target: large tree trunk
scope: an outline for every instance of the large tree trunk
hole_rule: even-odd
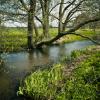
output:
[[[49,36],[49,2],[51,1],[47,0],[44,0],[44,2],[40,0],[41,5],[42,9],[42,15],[43,25],[42,23],[43,27],[43,34],[45,38],[48,38]]]
[[[45,38],[48,38],[49,36],[49,16],[48,15],[44,15],[43,22],[43,33]]]
[[[30,13],[32,12],[28,12],[28,38],[27,36],[28,49],[32,49],[33,47],[33,39],[32,41],[33,37],[33,14]]]
[[[39,33],[38,34],[38,29],[34,21],[34,25],[32,26],[34,26],[35,38],[35,45],[38,41]]]
[[[62,12],[64,0],[61,0],[61,3],[59,9],[59,18],[58,31],[59,35],[62,31],[63,27],[63,25],[62,21],[63,17]]]
[[[27,34],[28,38],[27,36],[28,49],[32,49],[33,47],[33,34],[34,22],[35,10],[36,4],[36,0],[30,0],[30,8],[28,12],[28,36]]]

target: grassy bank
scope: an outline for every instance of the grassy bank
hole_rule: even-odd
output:
[[[27,37],[27,33],[26,29],[22,28],[2,28],[4,29],[0,29],[0,47],[1,45],[0,51],[6,52],[10,51],[14,51],[21,50],[23,46],[25,46],[27,42],[26,35]]]
[[[1,47],[0,51],[16,51],[21,50],[24,48],[22,47],[27,47],[27,29],[25,28],[1,28],[0,31],[0,49]],[[84,39],[78,36],[72,35],[68,35],[66,36],[65,36],[57,41],[60,43],[63,43],[70,42],[78,40],[80,40]],[[96,32],[92,31],[94,30],[86,29],[88,30],[80,30],[76,32],[79,33],[80,33],[87,36],[91,36],[91,37],[99,33],[100,31],[100,30],[96,30]],[[50,36],[51,38],[57,35],[57,28],[51,28],[50,31]],[[39,30],[39,34],[40,38],[39,39],[41,38],[42,31],[41,27]],[[33,34],[33,40],[35,40],[34,38],[35,38],[34,32]],[[34,42],[36,41],[32,41]]]
[[[71,56],[71,61],[69,64],[65,64],[66,60],[61,63],[53,65],[51,69],[45,70],[39,70],[26,77],[23,83],[19,88],[18,94],[21,95],[23,95],[35,100],[99,100],[100,94],[100,46],[96,47],[92,47],[84,50],[78,51],[74,51]]]

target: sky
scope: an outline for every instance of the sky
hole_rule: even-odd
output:
[[[7,27],[27,27],[27,24],[23,23],[16,22],[12,21],[6,21],[3,25]]]
[[[9,27],[27,27],[27,23],[22,23],[11,21],[5,21],[7,22],[3,23],[4,26]],[[56,20],[55,20],[51,22],[50,21],[50,25],[54,26],[52,27],[57,27],[58,25]],[[35,21],[37,25],[37,26],[41,26],[41,24],[37,21]]]
[[[9,27],[27,27],[27,22],[26,24],[24,23],[15,22],[10,20],[11,21],[5,21],[7,22],[3,23],[4,26]],[[59,11],[59,5],[54,9],[53,10],[51,13],[56,16],[58,17]],[[58,25],[58,21],[57,20],[53,20],[52,23],[50,20],[50,25],[54,26],[52,27],[57,27]],[[41,26],[41,24],[37,21],[35,21],[37,26]],[[55,6],[55,1],[54,4]],[[68,0],[64,0],[66,1]],[[66,14],[67,14],[67,13],[66,12]]]

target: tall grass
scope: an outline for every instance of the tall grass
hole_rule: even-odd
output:
[[[0,28],[0,45],[1,51],[15,51],[23,49],[23,47],[27,47],[27,29],[25,28],[7,28],[3,27],[5,28]],[[57,41],[60,43],[63,43],[70,42],[78,40],[80,40],[84,39],[78,36],[72,35],[68,35],[66,36],[65,36]],[[93,30],[80,30],[76,32],[79,33],[89,36],[92,36],[96,34]],[[57,35],[57,28],[51,28],[49,31],[50,35],[50,39],[51,38]],[[39,36],[38,41],[42,40],[40,39],[42,34],[42,28],[39,28]],[[35,41],[35,39],[36,37],[34,33],[33,34],[33,45]]]
[[[19,88],[18,94],[21,95],[28,96],[35,100],[95,100],[100,99],[99,96],[100,96],[99,92],[100,80],[99,82],[100,76],[100,51],[95,49],[95,51],[90,50],[87,49],[83,51],[80,51],[80,54],[78,53],[80,56],[73,56],[72,54],[73,58],[73,60],[80,59],[81,59],[78,65],[77,66],[77,62],[74,62],[72,64],[74,63],[74,66],[75,68],[69,76],[65,75],[67,74],[65,70],[67,65],[65,66],[62,64],[57,64],[53,66],[50,70],[37,71],[26,77],[24,81],[24,85],[23,83]],[[78,51],[75,51],[74,55],[77,54]],[[83,60],[84,56],[86,59]],[[90,52],[92,51],[92,53]],[[88,51],[88,55],[87,53]]]
[[[22,49],[22,46],[26,45],[27,41],[26,37],[27,35],[27,33],[25,29],[17,28],[2,28],[4,29],[0,29],[0,42],[1,50],[6,51],[4,52],[9,51],[13,51],[16,50],[14,51]]]

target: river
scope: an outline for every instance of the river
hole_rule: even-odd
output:
[[[34,68],[34,66],[38,66],[37,67],[41,65],[45,65],[53,62],[54,63],[58,61],[60,61],[58,60],[62,58],[60,57],[64,57],[66,56],[70,57],[71,52],[74,50],[83,49],[88,46],[93,45],[94,45],[91,41],[86,40],[82,41],[79,41],[68,43],[61,45],[56,45],[50,46],[41,50],[33,50],[35,51],[28,53],[30,52],[22,51],[24,52],[10,53],[9,54],[3,53],[1,55],[1,59],[5,60],[3,65],[0,65],[0,100],[26,100],[18,97],[17,98],[17,93],[16,93],[21,80],[24,78],[27,73],[31,72]]]

